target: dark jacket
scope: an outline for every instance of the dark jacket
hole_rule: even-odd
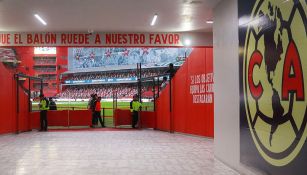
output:
[[[50,101],[49,108],[49,110],[57,110],[57,107],[55,102],[54,101]]]
[[[165,72],[168,73],[170,74],[170,79],[172,79],[176,72],[177,71],[173,68],[171,69],[169,69]]]

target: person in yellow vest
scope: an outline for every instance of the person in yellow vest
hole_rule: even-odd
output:
[[[130,103],[130,109],[132,113],[132,128],[136,128],[136,124],[138,123],[139,117],[139,111],[141,110],[142,106],[142,105],[138,100],[138,95],[135,95],[134,94],[133,99]]]
[[[47,115],[47,111],[49,108],[49,101],[45,98],[43,94],[40,94],[39,111],[40,109],[40,131],[47,131],[48,124]]]

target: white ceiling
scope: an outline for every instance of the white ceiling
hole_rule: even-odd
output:
[[[171,32],[194,31],[212,31],[212,24],[207,24],[206,21],[212,19],[212,10],[220,0],[0,0],[0,31],[16,31],[20,32],[43,31],[57,32],[61,31],[70,32],[84,32],[88,30],[110,32]],[[44,26],[33,16],[36,12],[47,22],[47,26]],[[149,26],[155,12],[159,15],[157,22],[155,26]]]

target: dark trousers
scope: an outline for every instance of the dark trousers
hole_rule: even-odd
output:
[[[40,111],[40,127],[41,125],[40,130],[45,131],[47,131],[48,124],[47,115],[47,110],[44,110]]]
[[[135,128],[137,123],[138,123],[138,111],[133,111],[132,114],[132,128]]]
[[[95,111],[95,117],[98,125],[98,119],[102,127],[104,127],[104,122],[102,120],[101,115],[101,111]]]
[[[98,123],[97,119],[96,114],[93,110],[92,113],[92,125],[97,125]]]

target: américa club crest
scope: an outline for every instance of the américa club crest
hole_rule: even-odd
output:
[[[307,22],[306,15],[307,9],[306,0],[257,0],[253,8],[250,21],[248,25],[244,49],[243,72],[243,82],[244,102],[247,120],[254,143],[261,156],[270,164],[274,166],[285,166],[295,159],[299,154],[306,141],[307,133],[306,125],[307,121],[307,36]]]

